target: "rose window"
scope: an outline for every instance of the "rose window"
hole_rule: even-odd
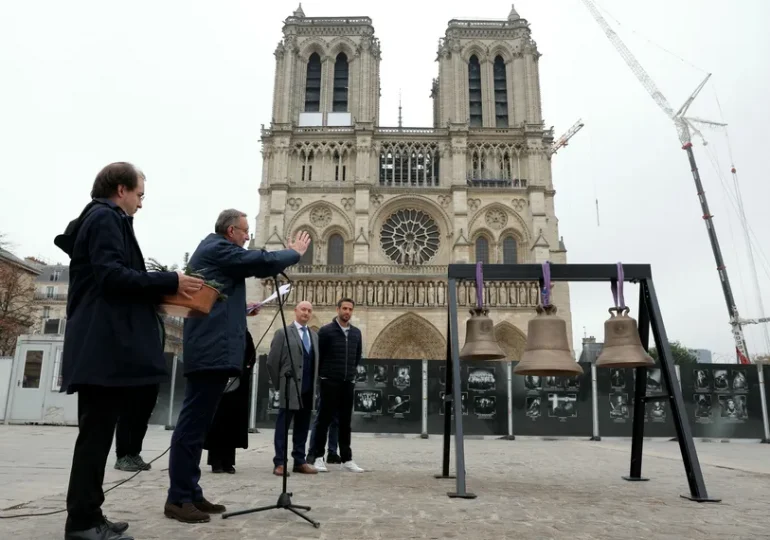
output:
[[[410,265],[424,264],[434,257],[438,250],[440,242],[440,231],[433,219],[426,213],[420,210],[410,209],[404,209],[396,212],[389,217],[382,226],[380,242],[382,249],[391,260],[399,264]]]

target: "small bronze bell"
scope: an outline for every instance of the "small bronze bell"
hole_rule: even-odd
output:
[[[537,305],[537,316],[529,321],[527,340],[521,360],[512,372],[518,375],[556,376],[564,376],[568,377],[584,374],[583,368],[574,359],[571,354],[567,336],[566,322],[556,315],[557,310],[556,306],[550,305],[545,306]]]
[[[622,308],[609,308],[611,318],[605,321],[605,335],[603,348],[596,362],[596,366],[608,368],[612,367],[621,368],[645,367],[654,365],[654,361],[642,346],[638,331],[637,322],[632,318],[628,316],[629,307]]]
[[[494,334],[494,326],[492,320],[487,316],[488,310],[476,307],[470,310],[471,317],[466,324],[466,337],[465,344],[459,354],[459,358],[463,360],[473,360],[477,361],[496,360],[504,360],[506,355],[499,346]]]

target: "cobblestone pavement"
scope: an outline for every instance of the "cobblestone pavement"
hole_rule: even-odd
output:
[[[137,540],[163,539],[242,540],[270,538],[291,539],[437,539],[469,537],[475,540],[498,539],[698,539],[745,539],[770,538],[770,446],[753,443],[701,443],[697,445],[709,494],[723,498],[722,504],[698,504],[679,497],[688,490],[683,467],[676,442],[646,440],[643,472],[651,482],[629,483],[620,478],[628,469],[630,442],[626,440],[587,441],[583,440],[466,440],[468,489],[479,496],[473,500],[449,499],[445,493],[454,489],[454,480],[434,480],[440,464],[442,438],[353,436],[355,460],[369,471],[363,474],[343,473],[333,466],[330,473],[308,477],[290,476],[289,490],[295,492],[294,503],[312,506],[311,515],[323,524],[317,529],[285,510],[231,517],[225,520],[216,515],[209,524],[186,525],[165,518],[162,511],[167,485],[167,455],[155,462],[152,471],[146,472],[108,494],[104,508],[109,517],[128,520]],[[0,426],[0,504],[3,515],[49,511],[63,507],[72,449],[76,434],[75,428],[28,426]],[[271,475],[272,430],[251,435],[249,450],[239,451],[236,475],[212,475],[206,467],[201,481],[208,499],[226,504],[229,511],[276,503],[281,486],[280,478]],[[53,516],[0,520],[0,538],[26,540],[63,538],[64,513]],[[162,453],[171,433],[153,425],[147,435],[143,456],[148,459]],[[114,454],[107,464],[106,487],[131,475],[113,470]]]

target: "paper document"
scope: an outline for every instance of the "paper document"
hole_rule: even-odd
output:
[[[261,302],[247,305],[247,315],[254,312],[265,304],[274,300],[278,298],[278,293],[275,292]],[[287,284],[280,287],[279,290],[282,298],[286,296],[290,292],[291,288],[291,284]]]

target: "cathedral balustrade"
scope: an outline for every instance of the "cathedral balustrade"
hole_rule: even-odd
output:
[[[352,298],[358,306],[416,308],[435,307],[446,308],[448,298],[447,283],[446,279],[357,279],[353,278],[337,279],[318,279],[299,277],[293,280],[287,303],[292,305],[300,301],[307,300],[315,306],[335,306],[340,298]],[[538,284],[533,282],[503,282],[491,281],[484,283],[484,304],[491,308],[533,308],[537,306],[539,295]],[[461,282],[458,286],[458,303],[460,307],[476,305],[476,284]],[[274,293],[274,283],[269,280],[262,281],[265,296]]]

